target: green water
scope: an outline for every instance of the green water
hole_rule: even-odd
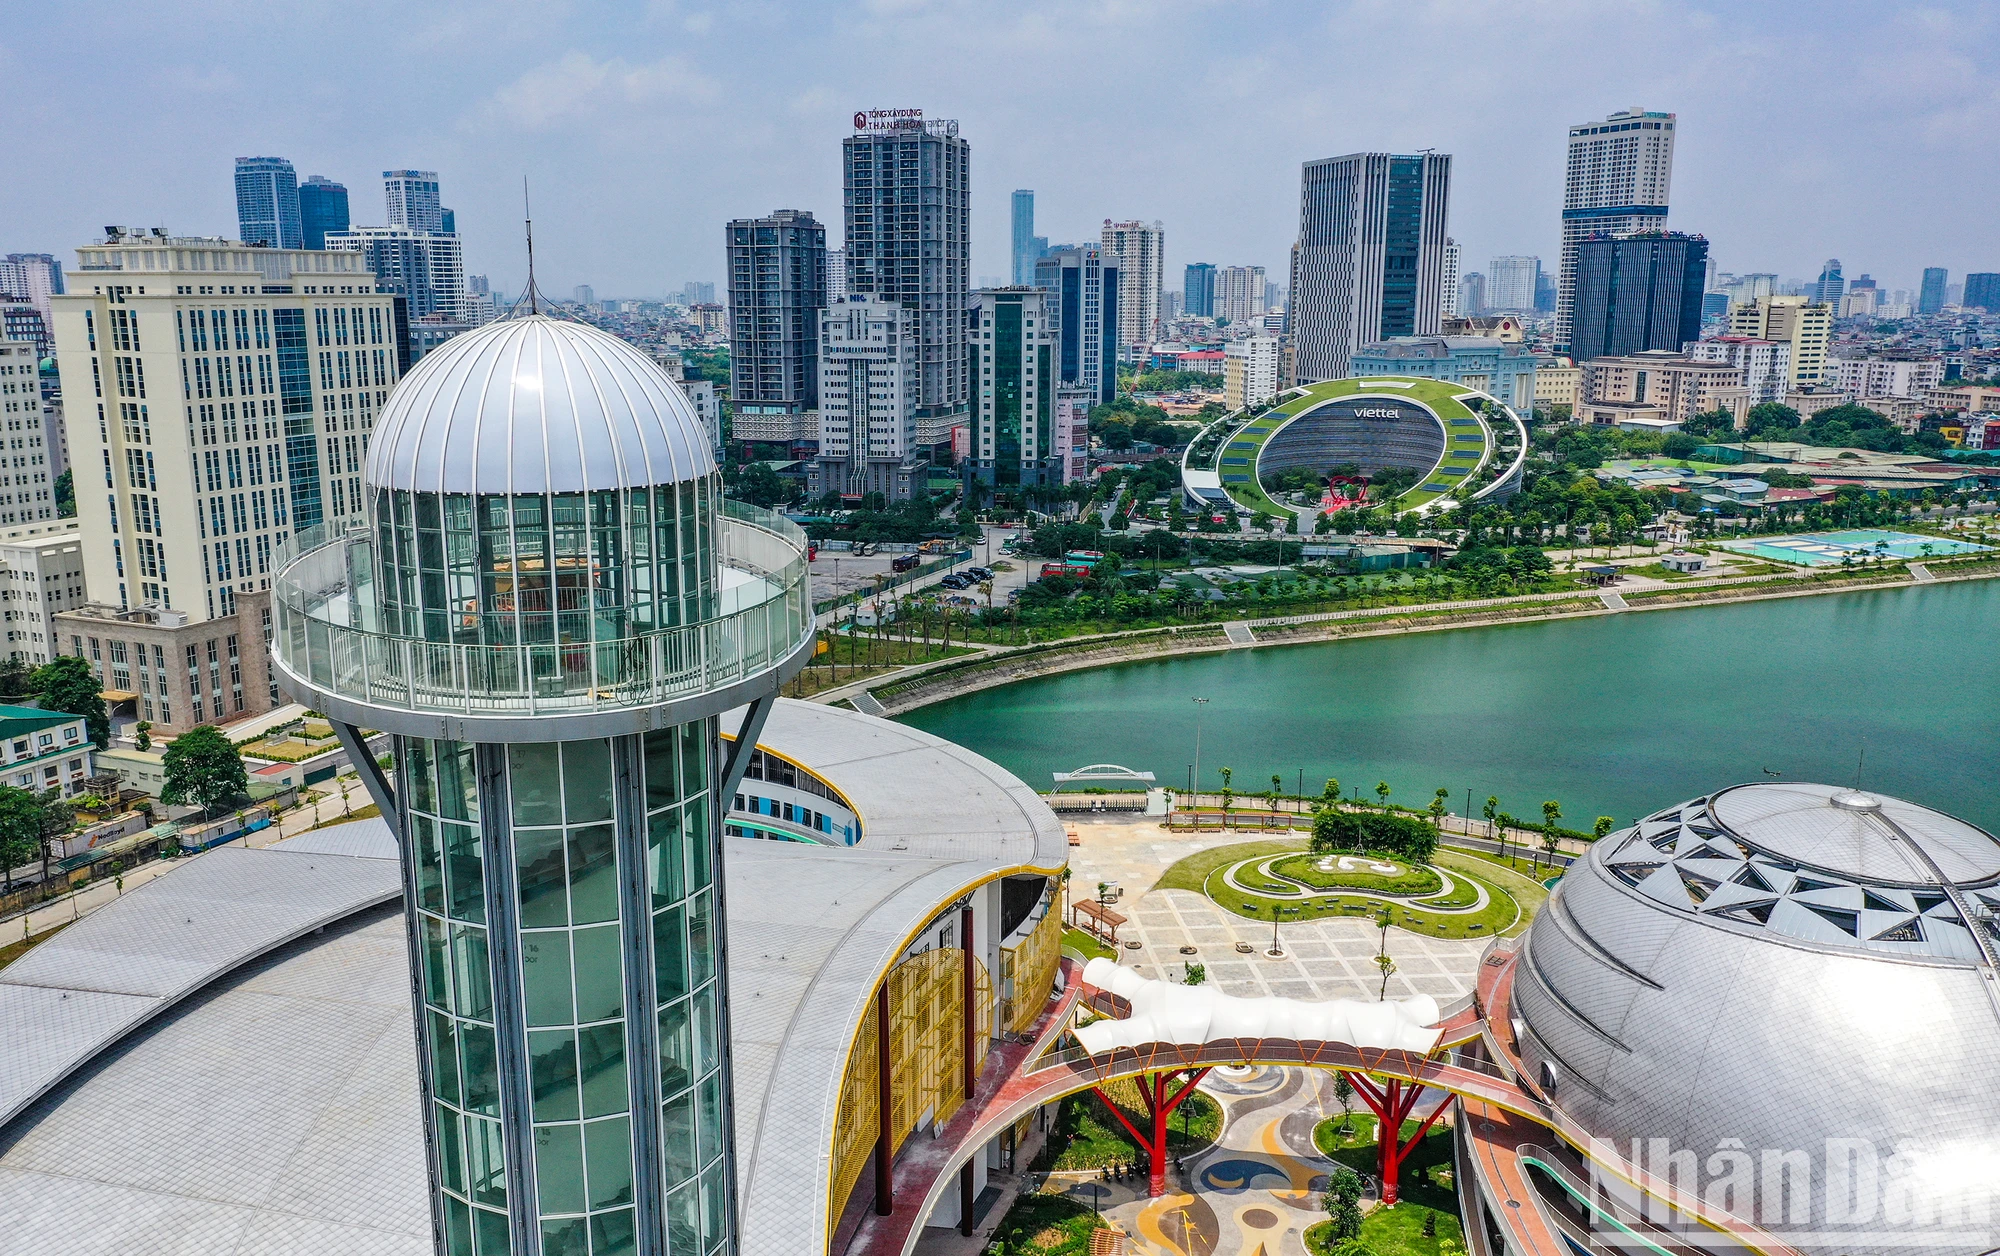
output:
[[[1188,656],[1026,681],[917,709],[902,719],[989,756],[1040,790],[1051,788],[1051,773],[1103,761],[1155,772],[1164,785],[1183,786],[1195,757],[1195,696],[1210,698],[1200,723],[1203,788],[1216,790],[1228,765],[1239,793],[1267,790],[1273,774],[1316,793],[1329,774],[1367,796],[1385,779],[1396,802],[1420,807],[1445,786],[1454,812],[1496,794],[1509,814],[1539,819],[1543,799],[1558,799],[1569,826],[1584,829],[1601,813],[1619,822],[1772,771],[1791,779],[1852,782],[1865,745],[1864,786],[1923,802],[2000,832],[2000,580]]]

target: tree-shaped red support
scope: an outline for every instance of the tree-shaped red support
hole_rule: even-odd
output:
[[[1398,1171],[1403,1160],[1417,1147],[1448,1105],[1440,1102],[1408,1140],[1400,1138],[1402,1125],[1416,1105],[1423,1088],[1392,1077],[1379,1084],[1362,1074],[1349,1072],[1347,1076],[1364,1103],[1378,1119],[1380,1201],[1385,1205],[1394,1205],[1398,1198]]]
[[[1149,1196],[1158,1197],[1164,1193],[1167,1146],[1168,1118],[1193,1092],[1199,1082],[1209,1070],[1203,1068],[1191,1071],[1180,1088],[1169,1096],[1168,1091],[1182,1071],[1174,1070],[1141,1076],[1136,1079],[1151,1125],[1151,1136],[1140,1131],[1101,1087],[1092,1087],[1102,1103],[1145,1151],[1149,1160]]]

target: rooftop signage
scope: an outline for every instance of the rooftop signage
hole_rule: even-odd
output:
[[[923,129],[923,111],[919,109],[888,109],[884,110],[857,110],[853,116],[854,129],[858,131],[887,131]]]

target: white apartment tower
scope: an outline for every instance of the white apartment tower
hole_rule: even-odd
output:
[[[1511,255],[1491,258],[1486,275],[1485,303],[1488,310],[1515,313],[1533,313],[1535,292],[1540,274],[1540,258],[1532,256]]]
[[[1460,250],[1454,238],[1447,237],[1443,250],[1442,271],[1439,306],[1440,323],[1445,318],[1458,316],[1458,305],[1460,262]]]
[[[4,621],[4,646],[0,646],[0,657],[35,665],[46,663],[61,652],[53,616],[86,601],[81,537],[75,519],[51,519],[44,522],[0,528],[0,621]]]
[[[407,170],[383,171],[387,221],[389,225],[404,227],[417,232],[442,233],[445,229],[438,174],[433,171]]]
[[[1611,114],[1603,120],[1569,127],[1554,347],[1559,354],[1569,352],[1571,339],[1579,242],[1595,234],[1611,235],[1664,229],[1668,213],[1676,115],[1633,108]]]
[[[255,248],[217,238],[114,233],[102,243],[82,247],[68,293],[53,300],[86,572],[92,601],[121,609],[165,608],[197,621],[234,614],[237,594],[268,589],[276,550],[295,532],[361,517],[361,474],[370,430],[398,375],[394,307],[356,253]]]
[[[1117,222],[1105,219],[1101,234],[1101,246],[1107,259],[1116,256],[1120,270],[1120,285],[1117,329],[1120,360],[1133,359],[1135,346],[1152,343],[1158,336],[1164,253],[1164,226],[1159,220],[1149,224],[1137,221]]]
[[[906,500],[929,465],[915,456],[919,450],[917,411],[920,396],[922,351],[919,312],[900,302],[854,298],[820,312],[819,379],[819,453],[815,471],[815,492],[837,491],[852,496],[876,491],[893,500]]]
[[[53,443],[55,410],[41,399],[37,345],[29,340],[0,340],[0,423],[4,423],[4,432],[0,432],[0,525],[14,525],[56,518],[54,483],[62,471],[61,458]]]
[[[1262,266],[1230,266],[1215,271],[1214,310],[1216,317],[1228,319],[1232,324],[1261,317],[1265,311],[1266,272]]]
[[[1243,409],[1273,399],[1279,390],[1279,339],[1272,336],[1257,336],[1229,342],[1225,347],[1224,376],[1225,404],[1232,410]]]

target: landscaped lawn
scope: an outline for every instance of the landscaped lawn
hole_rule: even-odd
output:
[[[1115,949],[1082,930],[1066,926],[1063,931],[1063,946],[1084,955],[1086,959],[1093,958],[1116,959]]]
[[[1062,1099],[1049,1142],[1035,1163],[1038,1170],[1070,1170],[1143,1163],[1143,1154],[1094,1093],[1085,1092]],[[1197,1090],[1173,1113],[1170,1122],[1169,1147],[1174,1153],[1184,1150],[1181,1138],[1184,1127],[1188,1135],[1187,1149],[1200,1150],[1213,1143],[1221,1130],[1221,1106],[1211,1097]],[[1126,1078],[1106,1086],[1128,1118],[1143,1129],[1147,1123],[1137,1082]]]
[[[1440,1256],[1441,1244],[1448,1241],[1460,1252],[1464,1250],[1455,1194],[1448,1184],[1452,1158],[1452,1135],[1447,1127],[1437,1124],[1401,1164],[1398,1181],[1399,1204],[1389,1208],[1374,1207],[1365,1214],[1360,1241],[1378,1256]],[[1333,1117],[1315,1127],[1314,1140],[1318,1150],[1357,1172],[1372,1176],[1378,1167],[1375,1139],[1376,1118],[1362,1111],[1351,1118],[1356,1137],[1336,1137],[1342,1118]],[[1305,1248],[1316,1256],[1329,1256],[1335,1247],[1328,1242],[1325,1222],[1306,1231]],[[1406,1120],[1400,1134],[1405,1140],[1415,1134],[1420,1122]],[[1435,1238],[1423,1236],[1425,1217],[1435,1215]]]
[[[1308,854],[1281,859],[1269,866],[1274,874],[1301,881],[1318,889],[1365,889],[1405,895],[1431,894],[1442,888],[1442,880],[1433,870],[1419,865],[1413,866],[1400,857],[1365,853],[1337,852],[1325,857]],[[1366,863],[1381,863],[1402,869],[1397,874],[1387,875],[1366,870]],[[1344,859],[1361,864],[1358,868],[1342,869],[1339,862]],[[1334,863],[1333,871],[1322,870],[1319,865],[1326,858]]]
[[[1061,1195],[1022,1193],[992,1232],[995,1236],[1009,1241],[1008,1252],[1034,1253],[1038,1256],[1087,1256],[1091,1232],[1108,1226],[1090,1206]]]

